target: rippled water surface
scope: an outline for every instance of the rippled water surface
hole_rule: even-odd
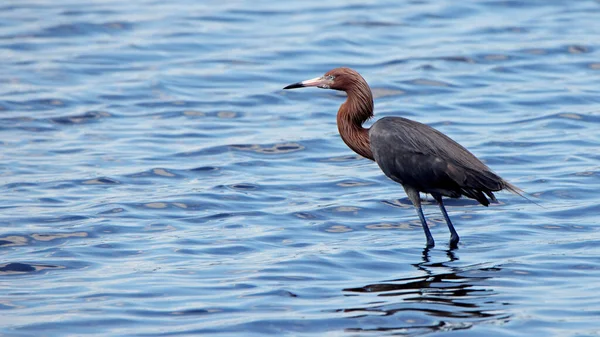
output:
[[[0,334],[8,336],[75,335],[386,336],[600,336],[600,162],[600,2],[596,1],[211,1],[10,1],[0,3],[0,277]],[[535,204],[515,195],[499,193],[500,203],[485,208],[470,200],[448,200],[448,209],[462,238],[458,249],[448,250],[448,230],[430,197],[424,204],[437,245],[424,251],[424,236],[417,216],[401,187],[387,179],[375,164],[354,154],[339,138],[334,115],[345,97],[339,92],[311,89],[283,91],[284,85],[318,76],[336,66],[349,66],[360,71],[374,89],[376,116],[404,116],[434,126],[466,146],[509,181],[524,189]]]

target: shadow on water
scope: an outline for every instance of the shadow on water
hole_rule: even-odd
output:
[[[431,250],[427,248],[422,251],[422,261],[412,265],[424,274],[423,276],[400,278],[367,285],[355,288],[346,288],[347,296],[375,296],[379,299],[368,302],[369,306],[341,309],[337,311],[354,315],[347,317],[360,322],[357,328],[347,328],[348,332],[389,332],[410,335],[438,331],[448,331],[469,329],[478,324],[504,324],[510,321],[510,315],[503,309],[510,304],[493,299],[497,294],[489,285],[489,280],[502,269],[496,266],[488,267],[476,266],[455,267],[449,266],[458,260],[454,250],[445,250],[446,258],[442,261],[432,263]]]

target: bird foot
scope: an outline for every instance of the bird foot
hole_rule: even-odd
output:
[[[449,243],[450,248],[453,249],[457,248],[458,246],[459,239],[458,235],[454,236],[451,236]]]

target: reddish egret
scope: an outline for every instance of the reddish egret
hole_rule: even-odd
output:
[[[369,128],[365,128],[361,125],[373,116],[374,103],[370,87],[360,74],[350,68],[336,68],[319,77],[289,85],[283,89],[291,89],[303,87],[315,87],[345,91],[348,97],[337,112],[337,126],[342,139],[352,150],[364,157],[375,161],[387,177],[401,184],[418,213],[426,238],[428,247],[434,247],[434,241],[421,208],[420,192],[431,194],[438,204],[450,232],[450,247],[455,248],[459,241],[459,237],[447,213],[442,200],[442,196],[456,198],[463,196],[474,199],[484,206],[488,206],[491,200],[496,201],[493,192],[505,189],[520,195],[520,189],[504,180],[493,172],[469,151],[447,136],[428,125],[400,117],[385,117],[378,120]]]

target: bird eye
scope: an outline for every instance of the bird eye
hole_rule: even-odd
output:
[[[329,75],[325,78],[328,80],[334,80],[334,76],[333,75]]]

